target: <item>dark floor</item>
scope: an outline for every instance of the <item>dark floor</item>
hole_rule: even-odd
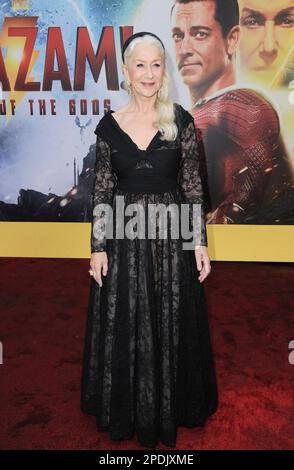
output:
[[[79,407],[79,390],[84,330],[89,286],[89,260],[28,259],[0,258],[0,338],[3,350],[3,364],[0,364],[1,396],[0,406],[1,410],[0,445],[1,449],[141,449],[136,439],[117,443],[110,441],[106,433],[96,433],[95,418],[81,413]],[[294,366],[289,363],[289,342],[294,339],[294,264],[282,263],[212,262],[212,272],[204,284],[208,302],[210,323],[218,377],[220,400],[218,412],[210,418],[204,429],[178,428],[177,449],[294,449]]]

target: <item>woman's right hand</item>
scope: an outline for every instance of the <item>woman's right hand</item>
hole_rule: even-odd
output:
[[[99,285],[101,288],[102,286],[102,282],[101,271],[102,269],[102,273],[105,277],[107,275],[108,267],[108,261],[107,254],[104,250],[103,252],[93,252],[91,255],[90,266],[93,272],[93,276],[96,281]]]

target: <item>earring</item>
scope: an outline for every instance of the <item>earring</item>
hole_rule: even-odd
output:
[[[130,95],[132,91],[131,88],[131,82],[129,80],[125,80],[125,84],[127,92],[128,92]]]
[[[161,85],[157,93],[158,98],[161,98],[162,96],[162,85]]]

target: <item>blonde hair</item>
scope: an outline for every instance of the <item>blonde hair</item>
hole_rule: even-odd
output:
[[[176,140],[178,129],[175,120],[174,105],[170,93],[170,79],[166,68],[165,57],[165,52],[160,41],[151,35],[145,34],[144,36],[138,37],[132,40],[126,49],[124,55],[126,66],[129,59],[132,54],[135,47],[138,43],[149,43],[159,48],[161,56],[164,61],[164,71],[162,84],[157,94],[155,105],[158,111],[159,119],[152,124],[160,131],[162,135],[161,140],[173,141]],[[126,80],[124,83],[124,87],[130,95],[131,91],[131,86]]]

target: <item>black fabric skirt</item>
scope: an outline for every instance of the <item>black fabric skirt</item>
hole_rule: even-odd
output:
[[[111,439],[116,440],[130,439],[136,434],[140,443],[147,447],[155,447],[159,441],[168,446],[176,446],[177,427],[204,426],[207,419],[217,408],[217,385],[210,336],[204,285],[199,282],[194,250],[182,250],[182,239],[173,239],[169,231],[166,238],[142,239],[107,239],[108,273],[102,277],[102,287],[91,277],[85,336],[81,382],[81,411],[96,416],[97,431],[108,431]],[[180,205],[183,201],[181,194],[177,189],[162,193],[144,194],[127,192],[117,189],[115,194],[124,196],[126,204],[139,203],[146,208],[149,203],[166,205],[173,203]],[[114,203],[114,216],[117,207]]]

